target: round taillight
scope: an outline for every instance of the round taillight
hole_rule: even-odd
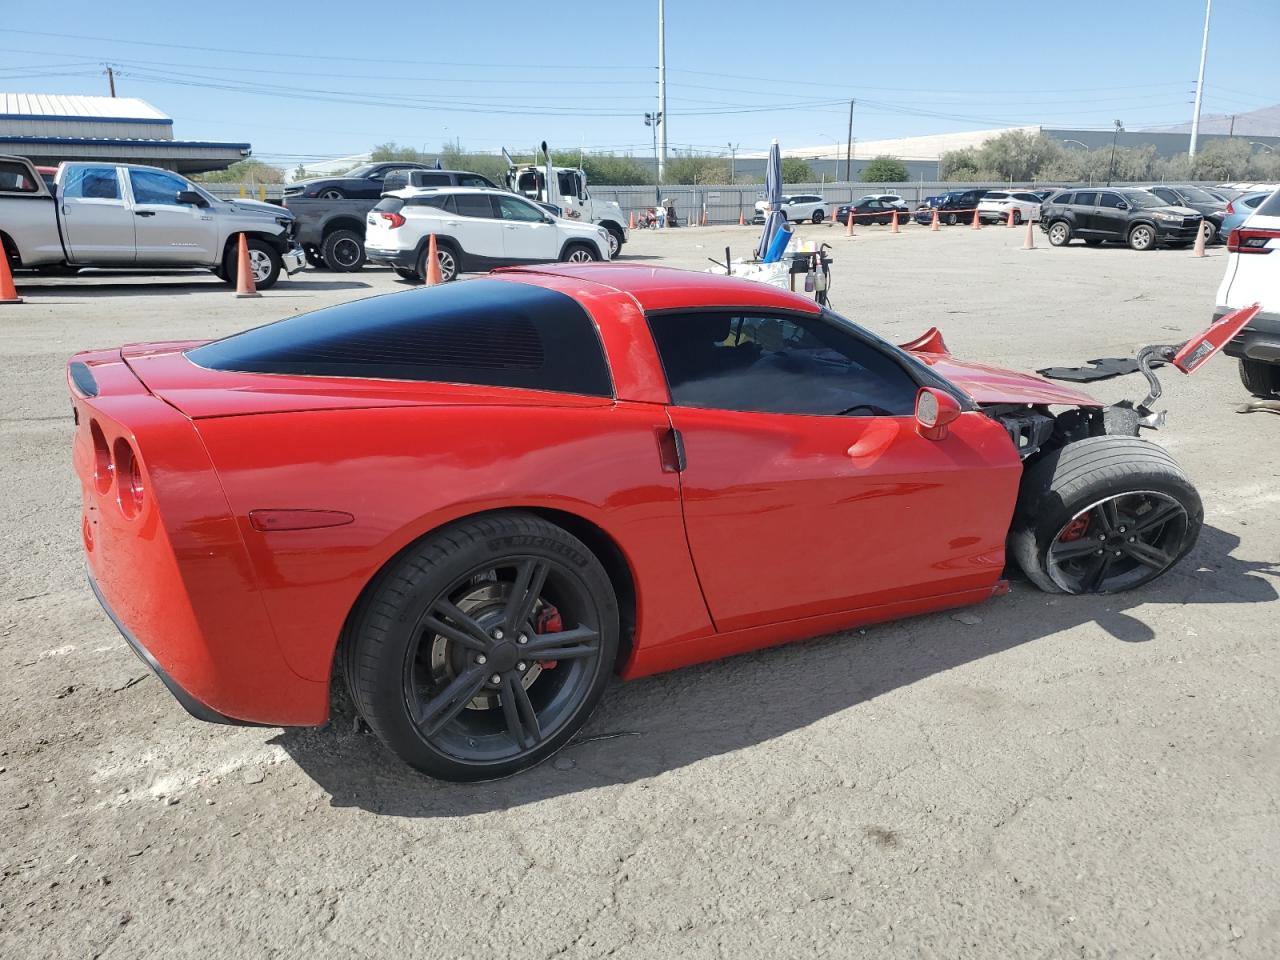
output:
[[[104,434],[98,422],[95,420],[91,422],[90,429],[93,448],[93,478],[95,487],[99,493],[104,495],[110,491],[113,477],[113,464],[111,451]]]
[[[128,441],[122,438],[117,440],[114,446],[114,459],[117,482],[117,497],[122,513],[128,518],[134,518],[141,509],[145,493],[144,478],[141,465]]]
[[[935,395],[925,390],[920,392],[917,402],[916,411],[917,420],[925,427],[932,427],[937,424],[939,409],[938,401]]]

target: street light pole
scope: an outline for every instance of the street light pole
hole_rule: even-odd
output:
[[[645,113],[645,125],[652,127],[655,164],[655,204],[661,206],[661,183],[663,170],[658,147],[658,130],[663,120],[663,115],[661,111],[654,113]]]
[[[734,144],[731,142],[727,144],[729,150],[731,162],[730,175],[730,183],[733,184],[736,180],[736,151],[740,146],[740,144]]]
[[[665,0],[658,0],[658,96],[657,117],[664,117],[666,110],[665,32]],[[664,176],[667,153],[667,137],[665,127],[660,132],[660,149],[657,154],[658,176],[660,180]]]
[[[1194,109],[1189,144],[1189,157],[1194,159],[1197,148],[1198,133],[1201,111],[1203,89],[1209,31],[1212,0],[1206,0],[1206,11],[1203,32],[1202,47],[1194,105]]]
[[[1110,186],[1114,173],[1114,167],[1116,144],[1118,133],[1123,131],[1122,121],[1117,118],[1114,123],[1113,141],[1111,147],[1111,154],[1108,173],[1107,186]]]

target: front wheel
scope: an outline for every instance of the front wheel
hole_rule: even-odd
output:
[[[1064,221],[1057,221],[1050,225],[1048,232],[1049,243],[1053,246],[1063,246],[1069,243],[1072,234],[1070,226]]]
[[[958,222],[958,217],[956,214],[952,213],[947,215],[946,221],[947,225],[956,225]]]
[[[1146,224],[1138,224],[1131,229],[1128,236],[1128,244],[1134,251],[1146,251],[1154,248],[1156,241],[1156,234],[1154,228]]]
[[[283,267],[281,255],[273,245],[261,239],[248,237],[247,243],[250,269],[252,273],[256,290],[270,289],[278,280]],[[229,244],[224,257],[221,275],[225,281],[234,285],[238,282],[238,240]]]
[[[574,244],[567,248],[563,257],[563,262],[574,263],[587,263],[594,262],[599,260],[599,255],[597,251],[589,245],[580,243],[581,244]]]
[[[423,539],[380,575],[353,618],[342,649],[353,702],[374,733],[402,760],[428,775],[449,781],[474,782],[508,776],[541,762],[566,745],[587,720],[604,692],[618,648],[619,614],[613,587],[601,563],[580,540],[547,520],[524,513],[508,511],[461,521]]]
[[[1162,447],[1134,437],[1109,435],[1077,441],[1046,455],[1025,473],[1010,536],[1011,553],[1027,577],[1043,591],[1079,594],[1120,592],[1146,584],[1172,568],[1195,544],[1204,516],[1200,497],[1179,465]]]

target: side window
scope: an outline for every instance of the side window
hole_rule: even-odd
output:
[[[918,384],[894,357],[823,317],[780,316],[757,313],[694,313],[653,315],[648,319],[675,404],[690,407],[798,415],[907,416],[913,413]]]
[[[558,171],[557,174],[560,195],[566,197],[577,197],[579,193],[579,188],[578,179],[575,173],[571,171]]]
[[[1082,192],[1076,193],[1073,201],[1075,205],[1091,207],[1097,205],[1097,192]]]
[[[485,178],[478,175],[461,174],[457,178],[457,182],[459,186],[479,188],[494,188],[494,185]]]
[[[456,213],[456,208],[453,203],[453,196],[449,194],[434,194],[425,196],[411,197],[404,201],[405,205],[409,206],[432,207],[451,213]]]
[[[480,218],[495,218],[495,212],[492,205],[490,196],[486,194],[458,194],[454,197],[457,213],[462,216]]]
[[[129,169],[129,176],[135,204],[158,204],[180,206],[176,198],[178,192],[189,188],[186,182],[173,175],[156,171]]]
[[[1058,204],[1070,204],[1074,202],[1074,195],[1070,193],[1062,193],[1054,195],[1051,199],[1051,202]]]
[[[496,197],[502,219],[511,221],[530,222],[541,222],[544,216],[541,210],[526,202],[513,196]]]
[[[112,166],[74,167],[68,170],[62,185],[62,196],[66,198],[119,200],[121,196],[116,168]]]
[[[37,185],[32,179],[24,164],[8,161],[0,161],[0,192],[31,193],[37,191]]]
[[[1115,208],[1119,208],[1125,203],[1118,194],[1107,192],[1102,192],[1099,197],[1098,205],[1101,207]]]
[[[1167,203],[1175,205],[1180,205],[1180,200],[1174,192],[1162,187],[1150,187],[1150,192],[1154,194]]]
[[[411,175],[414,186],[446,186],[450,185],[450,175],[443,173],[435,173],[418,171],[414,171]]]
[[[1028,193],[1020,193],[1013,196],[1021,202],[1030,203],[1040,203],[1039,197]]]

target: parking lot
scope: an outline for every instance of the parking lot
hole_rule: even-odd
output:
[[[499,783],[463,787],[426,780],[388,755],[341,701],[324,729],[231,728],[194,722],[134,656],[96,603],[83,575],[78,488],[69,463],[70,413],[63,367],[71,352],[133,341],[213,337],[333,303],[410,288],[388,271],[302,272],[254,300],[240,300],[209,274],[17,279],[26,304],[0,307],[0,442],[5,492],[0,501],[0,832],[0,954],[6,957],[291,957],[429,956],[434,957],[1274,957],[1280,936],[1280,734],[1274,697],[1280,678],[1280,416],[1235,412],[1247,398],[1231,361],[1219,356],[1193,377],[1164,376],[1169,425],[1154,437],[1181,461],[1205,499],[1205,527],[1193,555],[1156,583],[1123,596],[1049,597],[1022,583],[981,607],[867,628],[612,687],[581,740],[536,770]],[[854,238],[828,226],[801,226],[801,235],[832,244],[834,308],[896,342],[938,325],[955,355],[1025,370],[1132,354],[1145,343],[1181,341],[1209,322],[1226,253],[1082,247],[1023,249],[1022,229],[858,227]],[[700,269],[749,252],[759,228],[710,227],[633,232],[622,259]],[[1108,402],[1145,393],[1138,375],[1086,387]]]

